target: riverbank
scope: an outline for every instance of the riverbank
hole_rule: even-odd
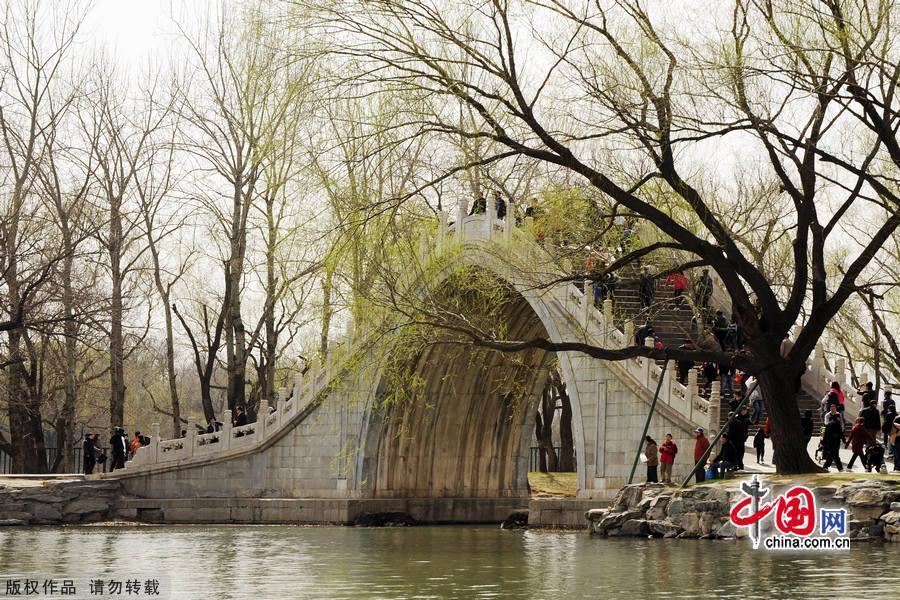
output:
[[[682,489],[658,484],[627,485],[618,492],[610,508],[588,510],[586,516],[593,534],[608,537],[644,537],[722,539],[744,538],[748,535],[745,528],[737,528],[730,523],[729,516],[732,506],[743,497],[740,486],[746,479],[730,479]],[[768,498],[773,498],[795,485],[804,484],[812,490],[819,508],[845,508],[847,512],[849,537],[856,540],[900,542],[900,478],[875,475],[865,478],[842,475],[838,477],[825,474],[809,478],[771,477],[762,483],[771,490]]]

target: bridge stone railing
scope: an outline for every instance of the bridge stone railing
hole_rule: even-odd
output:
[[[159,464],[189,464],[215,456],[259,447],[295,424],[293,417],[306,409],[354,354],[354,347],[348,347],[341,357],[330,356],[323,369],[316,360],[305,376],[297,373],[291,393],[285,387],[278,390],[276,406],[270,411],[267,401],[261,401],[256,422],[235,428],[231,424],[231,411],[224,411],[222,430],[211,433],[197,433],[195,421],[189,419],[186,437],[167,440],[160,440],[160,427],[157,422],[152,425],[151,444],[139,449],[133,459],[126,463],[126,471]],[[494,213],[493,202],[489,202],[487,213],[469,216],[465,201],[459,207],[456,223],[448,226],[448,214],[441,210],[434,248],[439,254],[448,249],[452,240],[464,247],[484,247],[494,243],[515,244],[517,253],[546,262],[549,256],[541,247],[518,229],[515,224],[515,207],[511,207],[507,219],[498,219]],[[549,287],[545,292],[556,310],[581,323],[587,340],[597,345],[618,348],[627,347],[633,338],[633,323],[626,322],[623,329],[616,328],[612,316],[612,303],[607,299],[602,312],[597,310],[590,293],[586,294],[568,281]],[[692,423],[706,427],[718,421],[719,389],[716,381],[709,399],[700,395],[695,372],[691,372],[686,386],[672,378],[672,370],[666,370],[658,401],[670,407]],[[655,392],[662,370],[652,360],[638,357],[610,363],[619,375],[627,377],[651,395]],[[428,254],[427,242],[423,240],[422,255]],[[588,281],[584,289],[591,289]]]

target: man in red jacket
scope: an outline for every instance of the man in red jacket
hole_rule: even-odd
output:
[[[694,452],[694,464],[698,463],[703,457],[710,445],[709,439],[705,436],[705,432],[702,427],[698,427],[695,431],[696,437]],[[705,466],[702,464],[696,466],[695,471],[695,478],[697,483],[705,481]]]

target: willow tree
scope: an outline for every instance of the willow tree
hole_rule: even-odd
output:
[[[787,474],[816,470],[803,442],[795,385],[825,328],[850,297],[869,286],[872,260],[900,224],[900,193],[895,185],[900,156],[897,78],[899,52],[892,30],[900,11],[891,0],[825,0],[814,3],[745,0],[678,7],[677,20],[669,3],[651,10],[632,0],[461,0],[452,4],[423,0],[347,0],[317,4],[322,30],[334,40],[334,53],[354,69],[345,83],[370,93],[419,93],[433,111],[407,111],[405,127],[428,139],[489,139],[502,149],[485,161],[524,156],[577,176],[642,223],[661,232],[665,240],[636,252],[635,257],[674,249],[717,272],[746,340],[745,352],[715,358],[758,374],[781,458],[777,469]],[[756,199],[778,205],[781,220],[735,235],[756,209],[738,213],[735,203],[750,172],[775,192]],[[554,350],[582,350],[600,359],[617,360],[629,355],[675,358],[679,351],[636,348],[626,352],[548,344],[548,340],[495,340],[495,346],[513,350],[535,344]],[[770,256],[762,235],[772,226],[793,239],[786,276],[776,281],[768,273]],[[804,325],[788,353],[782,357],[782,342],[796,324]],[[865,222],[864,235],[848,235],[847,224]],[[460,105],[479,117],[471,122],[457,119]]]

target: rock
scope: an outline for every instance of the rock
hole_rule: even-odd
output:
[[[527,511],[517,511],[509,515],[501,524],[501,529],[524,529],[528,527],[528,517],[529,515]]]
[[[640,518],[644,515],[639,511],[626,511],[616,513],[612,512],[608,513],[598,524],[596,528],[602,531],[608,531],[622,526],[626,521]]]
[[[900,502],[892,502],[890,505],[890,510],[896,512],[900,512]]]
[[[88,497],[81,497],[73,500],[65,505],[63,512],[66,516],[71,514],[78,515],[94,512],[104,512],[108,510],[110,505],[108,500],[104,498]]]
[[[734,526],[729,520],[719,527],[715,533],[718,538],[740,538],[747,537],[747,528]]]
[[[666,509],[671,498],[667,496],[659,496],[653,499],[646,513],[648,519],[656,521],[665,519]]]
[[[621,536],[640,537],[648,537],[651,533],[651,529],[648,521],[644,520],[633,519],[624,522],[621,528]]]
[[[702,534],[700,522],[700,516],[695,512],[688,512],[680,515],[677,521],[684,532],[678,537],[698,537]]]
[[[363,512],[356,516],[353,522],[355,526],[368,527],[400,527],[417,525],[417,522],[412,517],[405,513],[401,512],[367,513]]]
[[[41,491],[39,487],[34,490],[27,490],[18,495],[17,496],[17,500],[26,501],[31,501],[43,503],[48,503],[52,504],[64,502],[67,498],[61,495],[48,491]]]
[[[610,511],[610,509],[591,509],[585,512],[585,517],[586,519],[593,522],[598,522],[602,520]]]
[[[683,529],[668,521],[662,520],[651,520],[647,522],[651,534],[658,537],[671,538],[676,537]]]
[[[642,498],[644,493],[644,486],[649,485],[651,486],[655,484],[634,484],[624,486],[617,494],[613,502],[612,508],[615,510],[632,510],[636,509]]]
[[[48,504],[37,502],[28,505],[27,512],[30,512],[34,518],[43,522],[54,522],[58,521],[63,517],[58,507]]]
[[[887,524],[891,524],[892,525],[900,523],[900,511],[891,511],[879,516],[879,520]],[[853,521],[850,522],[853,523]]]
[[[0,519],[0,526],[23,526],[28,524],[28,521],[20,519]]]

